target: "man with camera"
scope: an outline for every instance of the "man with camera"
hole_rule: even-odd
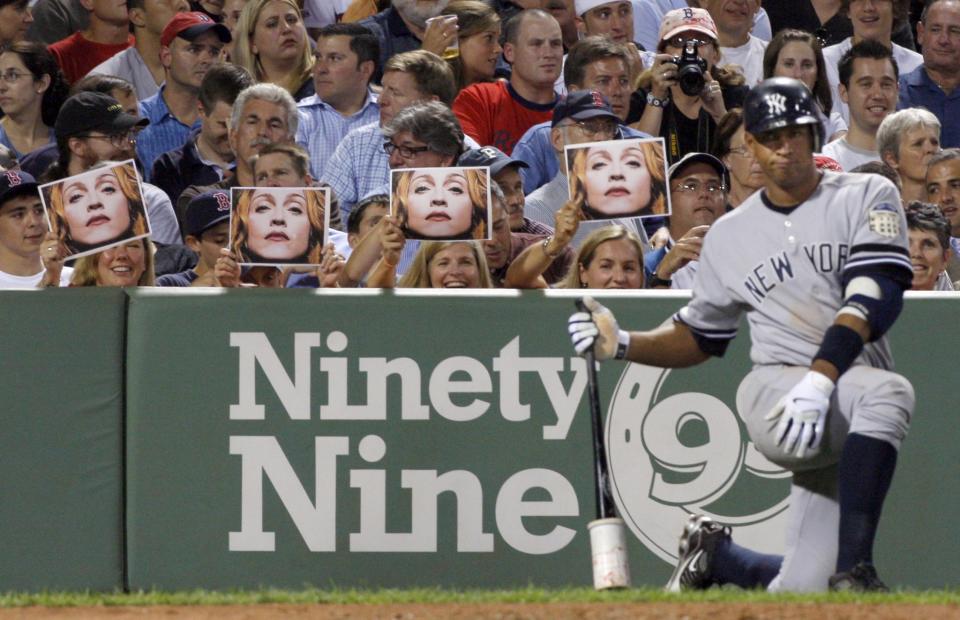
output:
[[[666,14],[661,25],[657,54],[652,69],[645,74],[641,84],[646,95],[645,106],[639,121],[631,126],[640,131],[665,138],[669,162],[674,163],[690,152],[710,152],[717,122],[729,108],[741,106],[748,90],[742,75],[734,71],[715,66],[720,57],[717,29],[711,16],[706,10],[692,7],[670,11]]]

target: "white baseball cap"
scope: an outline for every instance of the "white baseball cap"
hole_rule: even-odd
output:
[[[575,0],[575,12],[577,16],[581,16],[592,9],[603,5],[619,3],[624,0]]]
[[[680,33],[688,31],[696,31],[707,35],[714,40],[718,39],[717,29],[711,15],[705,9],[689,7],[691,8],[674,9],[666,13],[661,23],[659,41],[665,41]]]

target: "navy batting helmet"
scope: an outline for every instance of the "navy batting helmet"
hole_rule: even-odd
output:
[[[819,151],[824,139],[824,129],[821,112],[811,93],[801,81],[792,78],[775,77],[764,80],[750,91],[746,98],[744,106],[744,126],[746,131],[754,135],[790,126],[803,125],[811,125],[814,130],[814,151]]]

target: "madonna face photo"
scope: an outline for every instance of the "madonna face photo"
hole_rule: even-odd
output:
[[[41,197],[51,231],[55,233],[61,245],[65,257],[80,257],[150,235],[150,229],[135,163],[131,160],[113,165],[99,166],[62,180],[40,186]]]
[[[242,265],[319,265],[329,226],[329,188],[249,187],[232,189],[232,201],[230,231],[230,246]]]
[[[573,200],[579,202],[584,219],[596,220],[669,215],[669,197],[666,188],[667,171],[663,138],[618,140],[572,145],[565,148],[569,173],[570,195]]]
[[[391,171],[391,215],[397,216],[407,239],[442,241],[489,239],[490,204],[489,185],[489,169],[484,167],[468,168],[443,168],[402,169]]]

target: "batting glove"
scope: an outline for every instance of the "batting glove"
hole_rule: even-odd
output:
[[[815,455],[819,450],[823,435],[831,396],[835,388],[834,382],[819,372],[809,371],[798,384],[791,389],[765,418],[768,422],[779,419],[776,429],[776,443],[781,446],[786,454],[793,454],[798,458]]]
[[[614,358],[624,359],[629,342],[629,335],[625,330],[620,330],[617,322],[611,311],[597,302],[592,297],[584,297],[583,302],[590,312],[578,312],[571,315],[568,321],[568,329],[573,346],[578,354],[582,355],[593,346],[596,361]]]

